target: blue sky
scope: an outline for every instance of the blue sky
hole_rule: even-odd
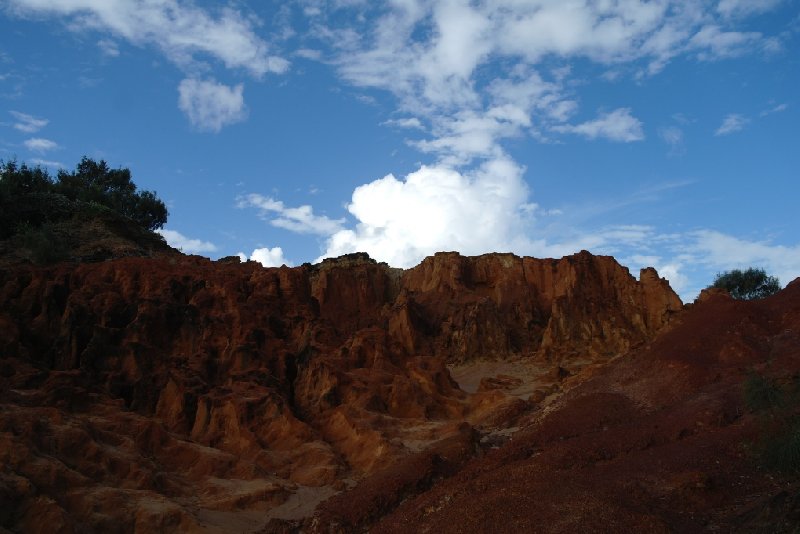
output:
[[[800,3],[796,0],[451,0],[370,2],[357,0],[244,1],[216,2],[178,0],[0,0],[0,158],[71,169],[84,154],[131,170],[139,187],[156,191],[171,209],[164,235],[172,245],[213,258],[240,253],[268,265],[296,264],[359,250],[397,267],[409,267],[438,250],[457,250],[467,255],[503,250],[540,257],[558,257],[584,249],[614,256],[637,276],[639,267],[655,266],[688,301],[721,270],[754,265],[765,268],[785,284],[800,275],[797,203],[800,160]]]

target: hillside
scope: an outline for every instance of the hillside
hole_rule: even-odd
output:
[[[750,370],[768,371],[782,380],[798,370],[798,283],[764,302],[740,303],[716,294],[686,310],[668,284],[649,268],[636,279],[613,259],[584,252],[558,260],[523,258],[503,253],[472,257],[442,252],[403,272],[357,254],[294,268],[265,269],[253,262],[213,261],[179,254],[44,266],[16,263],[0,273],[0,526],[13,531],[85,532],[174,530],[220,532],[273,531],[566,531],[582,525],[615,530],[618,526],[692,530],[731,524],[753,507],[752,525],[777,506],[778,519],[792,516],[768,499],[782,495],[781,479],[762,471],[742,447],[757,433],[759,419],[742,405],[742,388]]]

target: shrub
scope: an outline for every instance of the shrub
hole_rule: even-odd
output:
[[[798,410],[800,406],[800,381],[795,380],[792,385],[781,387],[777,382],[752,372],[744,384],[744,398],[747,408],[759,416],[761,427],[760,438],[754,449],[758,462],[768,469],[789,474],[800,474],[800,414]]]
[[[713,283],[710,287],[725,289],[733,298],[741,300],[750,300],[763,298],[773,294],[780,290],[780,283],[778,278],[767,275],[764,269],[750,268],[744,271],[737,269],[717,274]]]
[[[27,256],[35,263],[42,265],[47,265],[68,259],[69,252],[63,240],[54,232],[53,227],[50,223],[46,223],[37,227],[26,226],[21,229],[15,239],[17,247],[28,252]]]
[[[800,474],[800,418],[795,417],[781,425],[780,429],[764,436],[760,448],[760,457],[764,466],[775,471],[791,474]]]
[[[746,407],[751,411],[755,413],[762,412],[779,408],[784,405],[784,392],[775,382],[764,377],[756,373],[750,373],[744,385],[744,398]]]

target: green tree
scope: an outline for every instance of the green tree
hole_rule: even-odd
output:
[[[138,224],[151,231],[163,227],[167,220],[168,212],[164,203],[152,191],[138,191],[131,178],[131,171],[125,168],[110,169],[104,160],[97,161],[84,157],[73,172],[59,171],[54,190],[72,200],[101,204],[133,220]]]
[[[763,298],[778,292],[781,288],[778,278],[767,275],[764,269],[754,268],[749,268],[744,271],[736,269],[722,273],[718,273],[713,283],[710,287],[726,289],[733,298],[741,300],[750,300]]]
[[[167,222],[168,212],[166,206],[153,191],[137,191],[137,187],[131,178],[131,171],[125,168],[111,169],[106,162],[83,157],[73,172],[59,171],[55,180],[41,167],[32,168],[14,161],[0,162],[0,238],[7,238],[24,229],[38,228],[44,224],[61,221],[73,217],[85,217],[92,206],[102,206],[130,219],[145,229],[152,231],[162,227]]]
[[[6,162],[0,161],[0,239],[4,239],[18,232],[21,228],[38,227],[48,221],[63,215],[63,206],[57,206],[59,200],[52,198],[51,192],[53,184],[50,176],[47,171],[38,167],[32,168],[13,160]]]

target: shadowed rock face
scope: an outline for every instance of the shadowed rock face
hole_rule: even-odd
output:
[[[547,365],[602,362],[650,339],[683,307],[677,296],[653,270],[643,270],[639,282],[612,259],[583,252],[560,260],[541,260],[502,254],[466,257],[442,252],[403,272],[357,254],[297,268],[265,269],[254,263],[211,262],[197,257],[129,258],[93,264],[63,264],[49,268],[15,267],[0,272],[0,505],[0,526],[30,531],[59,523],[64,531],[192,529],[207,525],[239,531],[254,527],[232,512],[257,505],[265,509],[283,504],[298,485],[342,487],[343,479],[368,475],[439,438],[471,435],[458,424],[521,410],[495,391],[466,395],[451,378],[446,364],[478,359],[519,357]]]
[[[609,364],[522,425],[511,442],[466,465],[458,474],[408,499],[381,520],[371,523],[369,532],[552,532],[796,532],[800,521],[800,482],[797,478],[800,418],[800,282],[798,278],[778,294],[759,301],[734,301],[725,293],[709,292],[652,341]],[[368,482],[324,504],[319,516],[342,525],[357,524],[344,501],[363,505],[375,491]],[[745,400],[754,376],[765,377],[785,392],[770,412],[754,412]],[[794,472],[766,470],[757,451],[783,445],[785,463],[793,458]]]

